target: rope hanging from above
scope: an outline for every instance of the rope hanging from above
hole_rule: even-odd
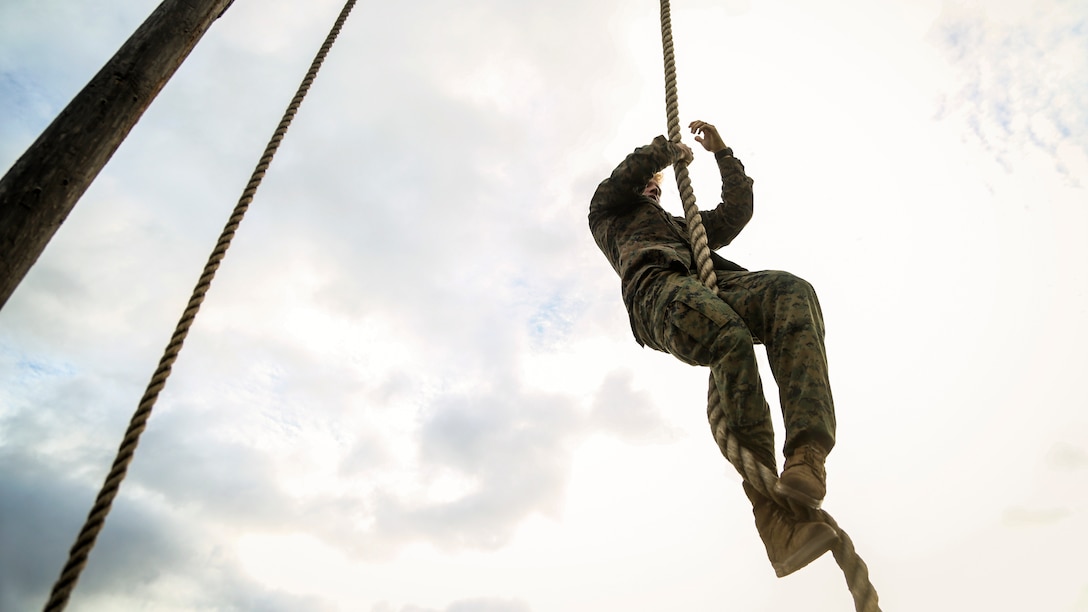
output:
[[[737,438],[727,429],[724,402],[711,374],[708,397],[708,417],[712,433],[722,453],[740,474],[742,478],[760,493],[789,511],[793,511],[785,499],[775,490],[778,474],[755,459],[754,455],[740,444]],[[804,520],[821,520],[835,529],[840,537],[840,543],[831,551],[843,572],[857,612],[880,612],[877,594],[869,579],[867,566],[857,553],[850,538],[824,510],[806,510],[812,515]],[[696,202],[686,164],[678,161],[673,167],[682,202],[701,283],[717,292],[717,282],[706,234]],[[669,0],[661,0],[661,23],[665,78],[666,103],[669,139],[677,144],[681,141],[674,48]]]
[[[260,184],[293,119],[353,7],[357,0],[348,0],[340,13],[265,149],[239,201],[231,215],[209,259],[160,362],[151,379],[126,432],[113,465],[81,531],[70,551],[69,558],[53,588],[50,598],[43,609],[47,612],[57,612],[64,610],[90,554],[133,458],[135,450],[159,394],[163,388],[213,279]]]

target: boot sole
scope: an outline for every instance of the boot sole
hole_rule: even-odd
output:
[[[779,481],[775,485],[775,490],[780,494],[806,506],[813,509],[820,509],[823,499],[818,499],[796,489],[790,487]]]
[[[779,563],[772,564],[777,576],[781,578],[793,573],[814,561],[832,548],[840,539],[833,529],[828,526],[827,530],[807,543],[787,559]]]

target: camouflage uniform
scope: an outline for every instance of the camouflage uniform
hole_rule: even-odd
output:
[[[661,135],[650,144],[636,149],[599,185],[590,203],[589,226],[598,245],[620,277],[622,293],[634,335],[639,344],[670,353],[688,364],[711,367],[716,384],[727,402],[727,425],[764,464],[775,467],[774,436],[769,408],[763,394],[752,336],[762,340],[780,393],[786,431],[784,449],[787,455],[800,444],[812,441],[830,450],[834,444],[835,418],[827,371],[823,321],[817,297],[808,282],[783,271],[750,272],[712,252],[720,296],[704,287],[698,278],[685,220],[667,213],[657,202],[641,193],[654,174],[680,159],[679,149]],[[723,184],[721,204],[701,213],[711,250],[728,245],[750,220],[753,208],[752,182],[729,148],[715,154]]]

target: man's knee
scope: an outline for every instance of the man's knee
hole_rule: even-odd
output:
[[[768,297],[773,301],[775,310],[796,323],[810,322],[822,329],[822,312],[818,297],[814,288],[809,282],[791,273],[785,272],[775,272],[768,285],[773,288],[771,293]]]
[[[816,294],[814,287],[806,280],[789,272],[781,271],[768,271],[769,285],[774,288],[775,292],[782,295],[793,295],[815,300]]]

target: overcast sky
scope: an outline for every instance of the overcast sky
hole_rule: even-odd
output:
[[[288,610],[387,612],[846,611],[854,605],[831,555],[787,579],[774,578],[734,469],[720,456],[704,417],[707,373],[634,343],[615,276],[587,230],[586,209],[594,188],[629,151],[666,131],[658,4],[623,0],[360,2],[280,149],[191,332],[68,609],[93,611]],[[1088,7],[1079,0],[829,0],[676,0],[673,4],[682,121],[711,120],[755,179],[756,217],[724,255],[751,269],[786,269],[814,283],[822,301],[839,427],[825,507],[852,536],[886,610],[1088,612],[1088,402],[1084,394],[1088,333]],[[202,40],[76,207],[0,314],[0,611],[41,609],[95,498],[134,410],[221,230],[263,149],[342,4],[337,0],[238,0]],[[0,4],[0,167],[6,170],[158,4],[158,0],[3,0]],[[712,208],[720,190],[711,156],[703,152],[691,169],[700,204]],[[663,204],[682,211],[670,179]]]

